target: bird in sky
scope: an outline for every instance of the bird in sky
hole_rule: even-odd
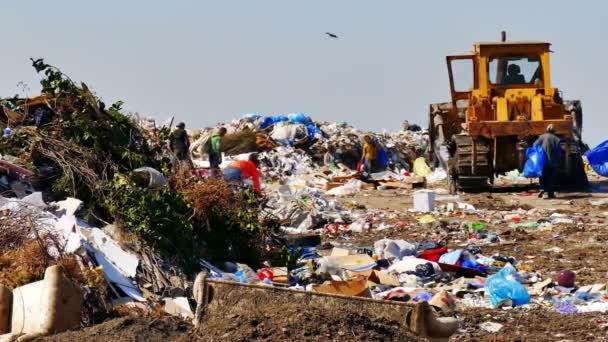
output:
[[[338,39],[339,37],[337,35],[330,32],[328,32],[324,33],[330,37],[330,38],[334,39]]]

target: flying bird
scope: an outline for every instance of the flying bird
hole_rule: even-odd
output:
[[[335,34],[328,32],[324,33],[330,37],[330,38],[334,39],[338,39],[339,37]]]

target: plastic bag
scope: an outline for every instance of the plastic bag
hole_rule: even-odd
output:
[[[323,131],[312,123],[306,125],[308,136],[311,140],[314,139],[319,139],[323,137]]]
[[[379,146],[377,160],[377,169],[380,170],[384,170],[388,167],[389,163],[389,158],[387,153],[385,149],[381,145],[377,145]]]
[[[414,162],[413,170],[414,172],[417,176],[426,177],[426,176],[431,174],[432,172],[426,161],[423,157],[418,157]]]
[[[437,168],[430,174],[425,177],[427,182],[430,184],[442,181],[446,179],[447,179],[447,172],[442,168]]]
[[[289,119],[285,116],[270,116],[264,118],[260,125],[260,129],[264,129],[275,124],[279,122],[288,121]]]
[[[518,281],[521,277],[517,272],[514,267],[508,264],[496,274],[489,277],[486,282],[485,287],[487,290],[490,300],[491,305],[495,308],[502,302],[507,299],[512,299],[514,306],[526,305],[530,300],[530,296],[525,287]]]
[[[352,179],[343,185],[332,189],[326,192],[328,195],[337,196],[352,196],[358,193],[361,189],[363,182],[356,179]]]
[[[302,124],[307,125],[311,123],[308,117],[303,113],[291,113],[293,114],[289,114],[288,117],[289,121]]]
[[[148,188],[153,189],[159,189],[163,187],[168,183],[165,177],[162,173],[155,169],[150,167],[142,167],[134,170],[133,172],[138,173],[145,173],[149,175],[149,181]]]
[[[543,170],[547,159],[546,154],[544,150],[541,145],[537,145],[527,149],[527,157],[528,159],[525,164],[523,172],[524,177],[529,178],[538,178],[542,176]]]
[[[608,176],[608,140],[607,140],[596,147],[592,150],[586,153],[586,156],[589,164],[594,171],[600,175],[605,177]]]
[[[257,283],[261,280],[260,279],[258,275],[252,268],[247,265],[238,263],[237,265],[238,267],[238,271],[234,273],[234,274],[238,279],[240,283],[250,283],[252,284]]]

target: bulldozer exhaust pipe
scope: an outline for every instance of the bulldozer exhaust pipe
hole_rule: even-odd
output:
[[[502,42],[506,42],[506,31],[501,31],[501,40]]]

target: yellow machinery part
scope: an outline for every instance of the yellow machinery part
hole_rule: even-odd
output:
[[[531,120],[534,121],[540,121],[544,120],[543,109],[542,95],[537,95],[532,98],[531,107]]]
[[[502,121],[504,122],[509,121],[509,117],[507,101],[506,98],[502,97],[497,97],[496,100],[496,120],[498,121]]]

